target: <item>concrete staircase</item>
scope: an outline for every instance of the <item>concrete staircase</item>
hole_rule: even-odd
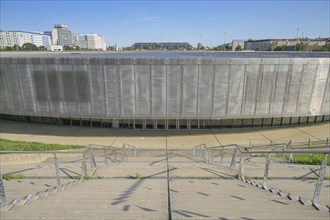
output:
[[[1,211],[1,219],[92,219],[168,219],[167,200],[167,187],[165,179],[159,180],[105,179],[97,179],[95,180],[88,180],[62,192],[57,193],[35,201],[31,201],[20,207],[15,207],[9,211]]]
[[[234,178],[238,170],[224,168],[205,163],[201,160],[180,154],[171,153],[166,160],[166,154],[131,158],[125,163],[110,164],[99,167],[93,179],[84,181],[37,200],[29,200],[24,206],[15,206],[9,211],[0,211],[1,219],[165,219],[219,219],[223,220],[234,219],[329,219],[330,215],[328,210],[318,211],[310,205],[302,205],[297,201],[291,201],[285,196],[270,192]],[[261,169],[265,166],[261,163]]]
[[[192,179],[183,180],[175,179],[170,181],[171,195],[172,219],[223,219],[288,219],[329,219],[329,212],[325,211],[320,212],[315,210],[312,206],[304,206],[295,201],[291,201],[284,197],[264,191],[248,184],[234,180],[222,180],[216,179],[210,180]]]

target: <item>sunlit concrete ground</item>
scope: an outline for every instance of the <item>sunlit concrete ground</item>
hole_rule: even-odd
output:
[[[255,128],[198,130],[192,131],[154,131],[150,130],[144,131],[138,131],[121,129],[91,128],[70,127],[49,125],[34,124],[6,121],[0,121],[0,137],[4,139],[39,142],[44,143],[51,143],[75,145],[82,145],[93,144],[110,145],[120,147],[125,143],[134,145],[140,148],[149,148],[156,149],[165,148],[167,142],[168,149],[191,149],[194,145],[205,144],[209,147],[213,146],[229,144],[253,145],[274,143],[287,142],[291,140],[294,142],[325,139],[330,135],[330,123],[291,127]]]

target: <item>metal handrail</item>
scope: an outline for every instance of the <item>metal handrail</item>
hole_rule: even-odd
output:
[[[110,155],[111,155],[111,151],[114,152],[114,161],[117,162],[117,150],[118,152],[121,148],[113,146],[104,145],[94,144],[87,144],[88,148],[92,148],[94,150],[103,150],[104,164],[108,164],[108,155]],[[110,149],[110,153],[108,154],[108,152]],[[98,148],[99,147],[101,148]]]
[[[198,156],[196,155],[200,156],[203,156],[205,158],[207,156],[206,153],[207,155],[206,151],[207,147],[206,144],[199,144],[201,145],[194,146],[193,149],[193,156],[196,157]],[[201,153],[202,151],[202,155]]]
[[[93,152],[93,149],[87,146],[87,148],[82,150],[70,151],[7,151],[0,151],[0,154],[44,154],[48,155],[49,154],[53,154],[54,161],[53,159],[53,161],[55,169],[55,174],[57,185],[57,187],[61,187],[61,181],[60,170],[61,170],[59,165],[58,156],[60,154],[73,154],[82,155],[82,170],[81,174],[80,179],[83,179],[88,177],[87,167],[87,163],[86,162],[88,157],[89,157],[91,164],[91,168],[93,168],[93,171],[91,172],[91,176],[93,176],[97,169],[96,163]],[[7,204],[6,196],[4,186],[3,188],[3,183],[2,178],[3,172],[2,174],[0,170],[0,207],[2,207]]]
[[[293,160],[293,154],[299,153],[303,153],[310,154],[314,153],[329,154],[330,152],[329,150],[325,150],[321,149],[317,150],[314,148],[319,148],[321,147],[317,145],[315,146],[311,146],[309,141],[308,147],[309,146],[306,150],[306,148],[302,149],[295,148],[291,148],[292,144],[292,143],[291,139],[288,143],[282,144],[275,144],[271,146],[280,146],[284,148],[281,150],[273,150],[275,149],[269,150],[256,151],[252,148],[254,147],[246,148],[248,147],[243,147],[237,144],[219,145],[210,147],[206,147],[206,145],[198,145],[193,148],[193,156],[195,157],[197,156],[196,151],[203,147],[203,155],[202,155],[206,163],[210,161],[213,162],[214,154],[214,150],[217,149],[221,148],[221,152],[220,153],[221,157],[221,161],[220,165],[223,165],[223,159],[225,152],[224,153],[225,148],[234,147],[234,151],[232,157],[231,163],[229,168],[231,168],[235,167],[237,158],[238,151],[241,155],[247,154],[253,157],[253,154],[279,154],[283,157],[283,154],[291,154],[290,157],[290,161]],[[209,160],[208,155],[208,151],[211,150],[211,160]],[[261,145],[267,148],[268,145]],[[328,149],[328,147],[324,148]],[[251,151],[248,150],[251,149]]]
[[[126,148],[130,148],[131,150],[131,156],[136,156],[137,154],[137,150],[136,146],[135,146],[128,144],[124,144],[125,148],[126,150]]]
[[[296,148],[292,148],[292,142],[291,140],[287,143],[283,145],[283,150],[265,150],[253,151],[253,153],[258,154],[268,154],[265,165],[263,183],[259,186],[267,190],[267,180],[270,166],[271,158],[271,154],[290,154],[290,160],[293,160],[293,154],[324,154],[325,156],[320,167],[318,177],[313,196],[312,203],[316,209],[321,210],[321,206],[319,204],[319,199],[321,191],[322,184],[326,171],[328,154],[330,154],[329,140],[327,137],[326,145],[325,149],[320,149],[320,145],[311,145],[309,139],[307,148],[300,149]],[[231,168],[235,167],[238,150],[240,153],[240,163],[238,175],[238,178],[245,181],[244,170],[244,160],[242,156],[247,154],[251,156],[251,152],[244,148],[245,151],[243,151],[241,146],[237,144],[229,144],[231,145],[226,145],[210,147],[206,150],[212,149],[212,163],[213,161],[213,150],[216,149],[221,148],[221,166],[223,161],[224,149],[227,147],[235,147],[230,167]],[[280,146],[278,145],[272,145],[275,146]],[[253,150],[253,146],[251,149]]]
[[[127,150],[125,144],[122,146],[122,162],[127,162],[128,157],[127,152]]]

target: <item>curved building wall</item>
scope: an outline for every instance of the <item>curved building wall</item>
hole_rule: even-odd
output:
[[[0,87],[1,101],[0,110],[1,114],[36,116],[117,119],[231,119],[287,117],[328,115],[330,111],[330,105],[329,58],[260,58],[188,59],[106,58],[71,58],[49,57],[42,58],[20,57],[1,57]]]

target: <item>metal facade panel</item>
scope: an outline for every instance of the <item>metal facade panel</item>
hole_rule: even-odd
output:
[[[303,74],[303,65],[295,63],[291,65],[292,70],[287,85],[287,93],[286,102],[284,106],[283,113],[290,113],[294,114],[296,113],[297,103],[301,87],[301,81]]]
[[[236,64],[238,65],[231,65],[230,78],[229,90],[228,95],[228,103],[227,116],[237,116],[241,115],[241,109],[243,93],[244,89],[245,69],[245,65],[240,65]]]
[[[198,59],[194,60],[175,59],[165,60],[146,59],[138,65],[133,65],[135,61],[130,58],[124,59],[113,59],[110,64],[107,60],[90,59],[34,58],[6,58],[1,60],[0,84],[1,100],[0,113],[35,115],[46,115],[78,117],[121,118],[193,118],[214,119],[229,118],[301,116],[329,114],[330,106],[329,58],[234,58],[228,58],[221,60]]]
[[[51,112],[50,96],[49,91],[49,82],[47,74],[47,66],[43,64],[33,64],[35,65],[30,65],[31,72],[34,86],[34,90],[36,99],[37,106],[37,110],[39,113],[43,113],[47,114],[47,113]]]
[[[83,84],[84,85],[88,86],[90,83],[90,87],[92,103],[92,114],[96,116],[106,115],[105,102],[104,79],[103,69],[103,65],[89,65],[89,77],[85,76],[87,75],[82,72],[76,73],[77,81],[79,80],[79,84],[81,85],[83,91]],[[87,92],[86,93],[80,94],[79,98],[82,100],[86,100],[87,101],[89,97],[88,98],[89,93]],[[90,82],[89,84],[89,79],[90,77]],[[88,91],[88,87],[87,89],[86,91]]]
[[[329,63],[327,64],[323,64],[323,68],[326,70],[324,71],[329,70],[326,72],[328,72],[326,84],[325,89],[323,96],[322,107],[321,105],[321,110],[320,110],[322,114],[329,114],[330,112],[330,78],[330,67]]]
[[[106,90],[107,104],[107,115],[111,117],[116,117],[120,116],[121,112],[121,86],[120,77],[119,66],[115,65],[106,65],[105,68],[105,80],[107,91]]]
[[[196,117],[197,113],[197,103],[198,96],[197,98],[198,90],[198,73],[199,69],[198,65],[184,65],[183,68],[183,82],[182,86],[183,86],[182,90],[183,92],[182,97],[183,95],[182,106],[182,113],[183,117]]]
[[[213,97],[214,95],[213,102],[213,116],[216,117],[222,117],[226,115],[227,106],[228,100],[227,98],[229,81],[230,75],[230,65],[216,65],[215,68],[214,82],[214,86]]]
[[[73,66],[69,65],[59,65],[60,77],[62,81],[61,83],[63,90],[63,96],[65,113],[68,115],[73,116],[77,115],[78,110],[77,101],[78,100],[77,95],[77,89],[75,85],[76,78],[76,74],[73,70]]]
[[[151,81],[151,66],[149,65],[136,65],[135,68],[135,75],[136,79],[135,83],[136,89],[136,115],[139,116],[149,116],[151,113],[151,107],[150,109],[151,103],[151,87],[150,89]]]
[[[76,81],[77,87],[76,85],[77,90],[78,110],[78,114],[81,115],[87,115],[92,114],[92,107],[91,86],[91,79],[90,81],[91,76],[87,65],[74,65],[74,71],[76,75]],[[102,81],[102,83],[98,85],[103,88],[104,87],[104,83]],[[107,107],[103,105],[102,106],[103,111]],[[97,74],[99,77],[103,72],[102,70],[102,73]],[[94,97],[97,94],[93,93]],[[104,93],[104,88],[103,91]]]
[[[181,96],[182,76],[182,66],[180,65],[168,65],[167,68],[167,74],[166,72],[167,78],[167,115],[171,117],[180,117],[181,115]]]
[[[17,66],[18,73],[19,77],[20,80],[16,83],[19,83],[19,85],[22,95],[24,106],[24,111],[27,112],[31,113],[35,112],[36,108],[35,107],[35,100],[33,95],[32,80],[29,68],[26,64],[22,64],[18,63]]]
[[[281,64],[283,65],[276,64],[275,73],[275,80],[272,95],[271,101],[270,114],[272,114],[277,115],[282,113],[283,103],[285,98],[285,94],[287,83],[288,73],[289,69],[289,65]]]
[[[265,64],[260,67],[261,68],[260,81],[258,82],[259,86],[259,92],[257,101],[256,106],[256,115],[267,115],[269,112],[270,105],[271,101],[271,97],[274,86],[275,72],[275,65],[265,65]]]
[[[63,97],[63,93],[61,96],[61,92],[59,88],[60,82],[60,74],[58,74],[58,70],[57,70],[55,65],[47,65],[47,71],[44,73],[41,74],[47,74],[49,96],[50,98],[51,108],[51,112],[57,114],[63,113],[63,111],[61,103],[62,100],[60,99]]]
[[[12,107],[11,109],[11,104],[10,97],[11,99],[11,94],[8,87],[8,78],[7,73],[8,75],[7,66],[11,66],[7,64],[2,64],[0,70],[0,106],[1,112],[7,112],[5,113],[15,112],[15,111]]]
[[[256,101],[258,90],[259,84],[260,86],[259,77],[259,71],[260,66],[258,64],[254,64],[252,65],[247,65],[246,67],[244,87],[244,93],[242,103],[243,101],[242,108],[242,115],[253,115],[255,111]]]
[[[152,96],[151,100],[152,108],[152,116],[161,117],[166,117],[166,77],[166,66],[164,65],[152,65],[151,68],[152,77],[151,84],[151,92]]]
[[[297,98],[297,108],[296,110],[297,114],[309,114],[309,107],[311,100],[312,93],[316,78],[316,74],[318,70],[318,66],[316,65],[310,65],[304,64],[302,76],[301,80],[300,91],[299,95]]]
[[[121,116],[123,117],[132,118],[135,114],[135,86],[134,69],[134,65],[120,65],[119,68],[121,80]]]
[[[316,78],[314,87],[313,92],[311,98],[312,99],[310,103],[310,111],[313,115],[318,113],[321,112],[322,103],[324,100],[328,78],[329,76],[329,58],[327,63],[325,59],[320,59],[318,69],[316,73]]]
[[[211,117],[212,115],[213,88],[214,82],[215,66],[213,65],[200,65],[199,77],[198,100],[199,100],[198,105],[198,115],[203,116]]]
[[[9,74],[10,72],[10,77],[7,78],[8,82],[9,90],[12,96],[11,95],[12,102],[12,106],[14,109],[15,110],[20,113],[24,113],[25,111],[24,101],[23,96],[23,92],[21,88],[20,77],[18,72],[17,65],[12,65],[14,66],[10,67]]]

